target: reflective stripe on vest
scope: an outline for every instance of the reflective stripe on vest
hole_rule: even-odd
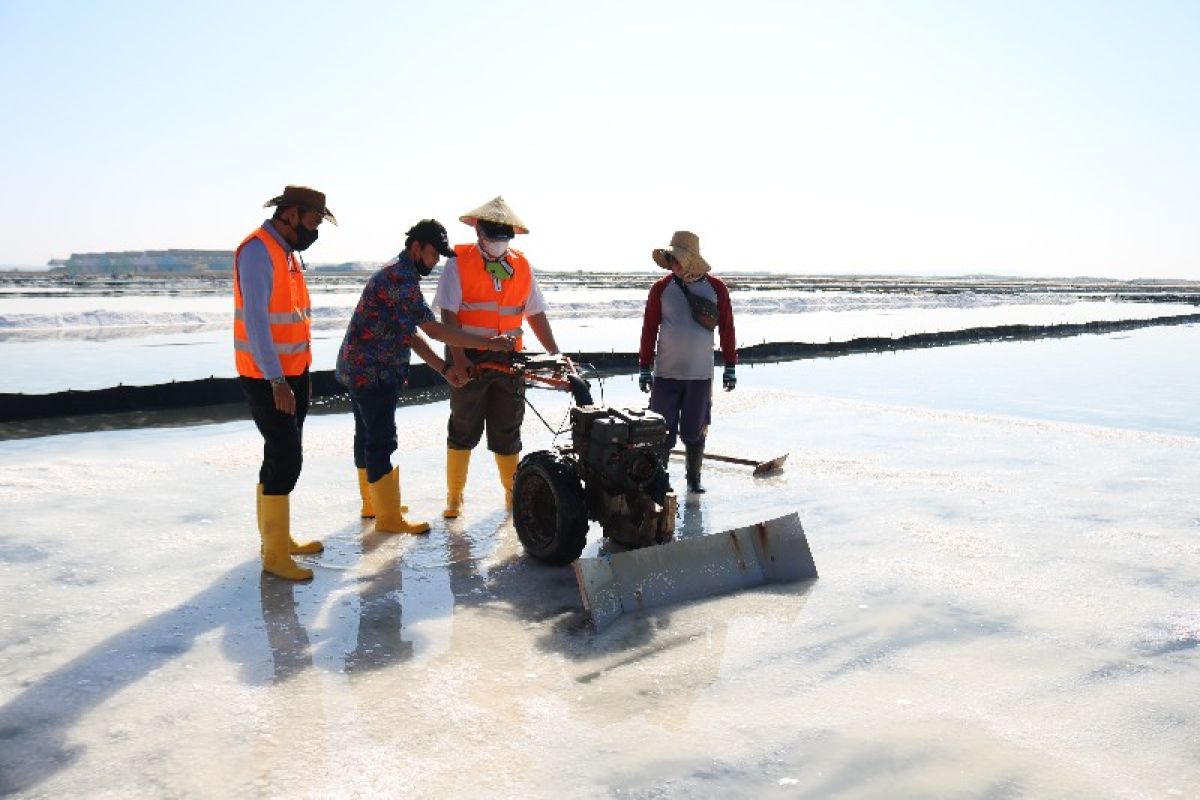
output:
[[[237,259],[245,245],[256,239],[262,242],[266,248],[272,265],[272,290],[268,304],[267,315],[274,350],[278,355],[283,374],[287,376],[298,376],[311,366],[311,305],[302,269],[298,259],[294,253],[288,253],[269,232],[260,227],[244,239],[235,252],[233,285],[235,306],[233,327],[235,360],[238,374],[246,377],[261,378],[266,377],[253,357],[245,324],[245,315],[237,265]]]
[[[310,348],[308,343],[300,343],[288,344],[274,342],[273,346],[276,353],[282,355],[292,355],[307,352]],[[234,344],[235,351],[252,354],[252,350],[249,342],[235,339]]]
[[[509,334],[517,337],[516,350],[522,349],[524,312],[532,287],[532,273],[527,259],[520,252],[510,248],[504,260],[513,268],[513,275],[507,280],[500,282],[501,289],[497,290],[493,278],[485,271],[485,262],[477,244],[454,246],[462,299],[457,315],[459,324],[464,331],[484,336]]]
[[[473,303],[463,302],[460,307],[460,310],[497,312],[501,315],[510,316],[523,314],[525,309],[525,305],[513,306],[502,306],[495,302],[489,302]]]
[[[496,330],[492,328],[465,325],[460,327],[463,331],[481,336],[490,337],[496,335]],[[524,332],[523,328],[519,328],[509,330],[505,332],[516,337],[520,340]]]

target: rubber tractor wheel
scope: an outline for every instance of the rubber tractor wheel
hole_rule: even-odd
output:
[[[538,451],[527,454],[521,461],[516,472],[513,493],[513,520],[518,537],[527,553],[537,559],[555,566],[566,566],[579,557],[586,544],[588,525],[585,491],[570,461],[555,452]]]

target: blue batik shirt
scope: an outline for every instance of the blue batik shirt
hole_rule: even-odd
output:
[[[339,383],[353,390],[365,390],[384,384],[402,386],[407,378],[412,339],[419,325],[432,321],[434,317],[421,292],[418,273],[410,256],[405,251],[373,275],[367,283],[351,319],[337,358],[335,376]]]

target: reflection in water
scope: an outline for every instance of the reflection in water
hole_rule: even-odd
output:
[[[401,560],[399,556],[390,559],[376,572],[359,578],[359,607],[357,643],[354,650],[346,654],[345,669],[350,673],[381,669],[410,660],[414,653],[413,642],[403,639],[402,614],[402,587]]]
[[[83,325],[68,327],[0,329],[0,343],[57,342],[111,342],[159,337],[170,341],[144,343],[130,342],[131,346],[218,346],[224,344],[223,334],[227,331],[232,319],[231,314],[228,319],[213,321],[191,322],[170,321],[161,323],[96,325]],[[336,331],[344,329],[349,315],[344,319],[314,319],[311,326],[314,331]],[[173,319],[175,315],[162,315]]]
[[[787,626],[799,614],[811,584],[746,593],[735,619],[681,612],[676,606],[627,616],[602,634],[595,634],[587,623],[572,569],[546,566],[522,553],[509,518],[498,521],[493,532],[490,525],[450,523],[444,543],[455,604],[450,646],[443,663],[450,665],[457,659],[475,660],[486,651],[489,676],[467,690],[469,699],[499,728],[521,724],[527,704],[544,693],[547,685],[565,679],[574,684],[570,715],[604,726],[640,717],[672,731],[686,728],[696,702],[719,678],[725,659],[729,625],[748,616],[761,624]],[[702,502],[683,505],[678,536],[705,536]],[[531,648],[511,646],[500,617],[516,618],[531,635]],[[559,656],[559,668],[532,674],[530,649]]]
[[[484,535],[474,533],[459,519],[451,521],[447,527],[445,542],[451,591],[454,596],[456,605],[463,604],[475,605],[484,601],[491,592],[488,584],[489,572],[484,563],[501,546],[507,530],[515,540],[515,531],[512,527],[510,518],[506,512],[498,520],[484,519],[472,526],[475,531],[489,531]]]
[[[379,718],[366,728],[382,739],[391,735],[390,716],[377,708],[382,685],[365,679],[368,674],[389,681],[387,669],[415,662],[418,648],[434,668],[455,671],[486,656],[487,673],[466,687],[464,697],[498,730],[521,726],[530,702],[546,690],[545,681],[569,680],[575,687],[571,715],[601,726],[641,718],[667,730],[683,730],[690,722],[696,702],[720,679],[730,626],[746,617],[785,626],[799,614],[810,585],[747,593],[736,619],[684,613],[673,607],[628,616],[604,633],[596,635],[587,623],[572,569],[547,566],[523,554],[508,514],[498,514],[464,524],[460,519],[448,523],[440,540],[403,541],[367,532],[362,538],[362,554],[388,556],[377,569],[365,558],[354,581],[357,597],[355,648],[335,658],[351,679],[361,713],[370,707]],[[264,615],[278,683],[313,664],[308,638],[297,618],[289,583],[265,580],[262,585]],[[416,585],[405,582],[405,569],[434,584],[447,583],[453,600],[448,628],[412,630],[413,623],[445,611]],[[696,498],[682,507],[677,536],[705,536],[704,503]],[[562,674],[531,672],[529,662],[537,651],[561,656]],[[528,646],[514,646],[509,619],[529,633]],[[433,630],[449,637],[440,644],[424,640]]]
[[[264,573],[260,577],[260,600],[265,629],[273,663],[273,683],[282,683],[301,671],[312,666],[312,652],[307,631],[299,620],[294,599],[295,585],[292,581],[279,580]]]
[[[250,738],[252,766],[255,786],[270,787],[282,794],[294,794],[297,779],[302,780],[296,753],[303,752],[304,759],[318,763],[325,759],[322,736],[311,736],[311,731],[324,729],[326,723],[322,703],[318,701],[320,681],[318,673],[313,668],[313,652],[307,630],[300,622],[295,599],[296,583],[264,574],[260,575],[260,599],[266,635],[271,652],[274,689],[264,695],[268,710]]]
[[[677,522],[676,538],[690,538],[705,535],[703,520],[703,506],[699,495],[687,493],[680,504],[682,508],[682,519]]]
[[[76,341],[105,342],[159,336],[193,337],[205,333],[222,333],[230,326],[228,321],[214,324],[182,324],[68,327],[18,329],[14,330],[0,330],[0,343],[19,342]],[[209,344],[210,340],[179,341],[177,344]]]

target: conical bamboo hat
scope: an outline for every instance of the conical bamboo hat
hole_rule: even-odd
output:
[[[529,229],[499,195],[483,205],[465,214],[459,218],[461,222],[473,226],[478,220],[482,220],[500,224],[512,226],[516,234],[529,234]]]

